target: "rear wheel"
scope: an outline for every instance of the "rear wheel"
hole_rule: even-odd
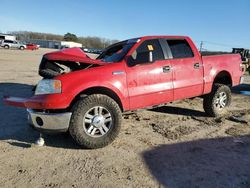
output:
[[[9,45],[5,45],[4,47],[5,49],[9,49]]]
[[[205,111],[209,116],[213,116],[214,117],[223,115],[227,113],[227,109],[231,102],[231,91],[229,87],[225,85],[221,84],[215,84],[213,88],[211,93],[204,96],[203,105],[203,107]]]
[[[104,147],[112,142],[117,136],[120,130],[121,124],[121,111],[118,104],[114,100],[107,96],[98,94],[94,94],[82,99],[78,101],[74,107],[73,106],[73,111],[70,124],[69,131],[74,140],[80,145],[85,148],[91,148],[91,149]]]

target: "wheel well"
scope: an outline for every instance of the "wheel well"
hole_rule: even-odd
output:
[[[71,103],[70,108],[74,107],[73,106],[79,99],[92,94],[101,94],[106,95],[113,99],[119,106],[122,112],[123,112],[123,106],[121,101],[119,97],[115,92],[108,88],[104,87],[91,87],[93,88],[89,88],[81,92],[75,97]]]
[[[223,71],[218,74],[217,75],[214,80],[213,85],[216,83],[222,84],[226,85],[230,87],[232,86],[232,80],[230,75],[227,71]]]

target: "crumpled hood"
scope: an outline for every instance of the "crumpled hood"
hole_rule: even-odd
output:
[[[49,60],[53,60],[68,61],[72,61],[81,63],[94,64],[100,65],[104,65],[105,63],[99,60],[92,59],[87,56],[80,48],[67,48],[62,50],[48,53],[44,55],[45,58]]]

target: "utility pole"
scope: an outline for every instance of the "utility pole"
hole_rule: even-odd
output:
[[[200,52],[202,52],[203,46],[203,41],[201,41],[200,46]]]

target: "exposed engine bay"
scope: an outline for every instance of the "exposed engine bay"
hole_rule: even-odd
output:
[[[88,56],[79,48],[71,48],[67,49],[64,49],[60,51],[53,52],[45,54],[43,57],[39,67],[39,75],[43,77],[43,78],[50,79],[55,77],[56,76],[79,70],[86,69],[93,67],[100,66],[104,64],[99,60],[92,59]]]
[[[59,61],[53,60],[48,60],[45,58],[43,58],[39,67],[39,75],[43,77],[43,78],[50,79],[55,77],[56,76],[79,70],[86,69],[93,67],[100,66],[95,64],[82,63],[71,61],[63,61],[57,60]]]
[[[79,48],[70,48],[59,51],[48,53],[44,55],[39,68],[39,75],[45,78],[50,79],[56,76],[78,70],[86,69],[90,68],[104,65],[108,63],[112,63],[121,61],[132,47],[139,39],[134,39],[132,40],[128,40],[117,43],[112,45],[104,50],[102,54],[95,59],[92,59]]]

